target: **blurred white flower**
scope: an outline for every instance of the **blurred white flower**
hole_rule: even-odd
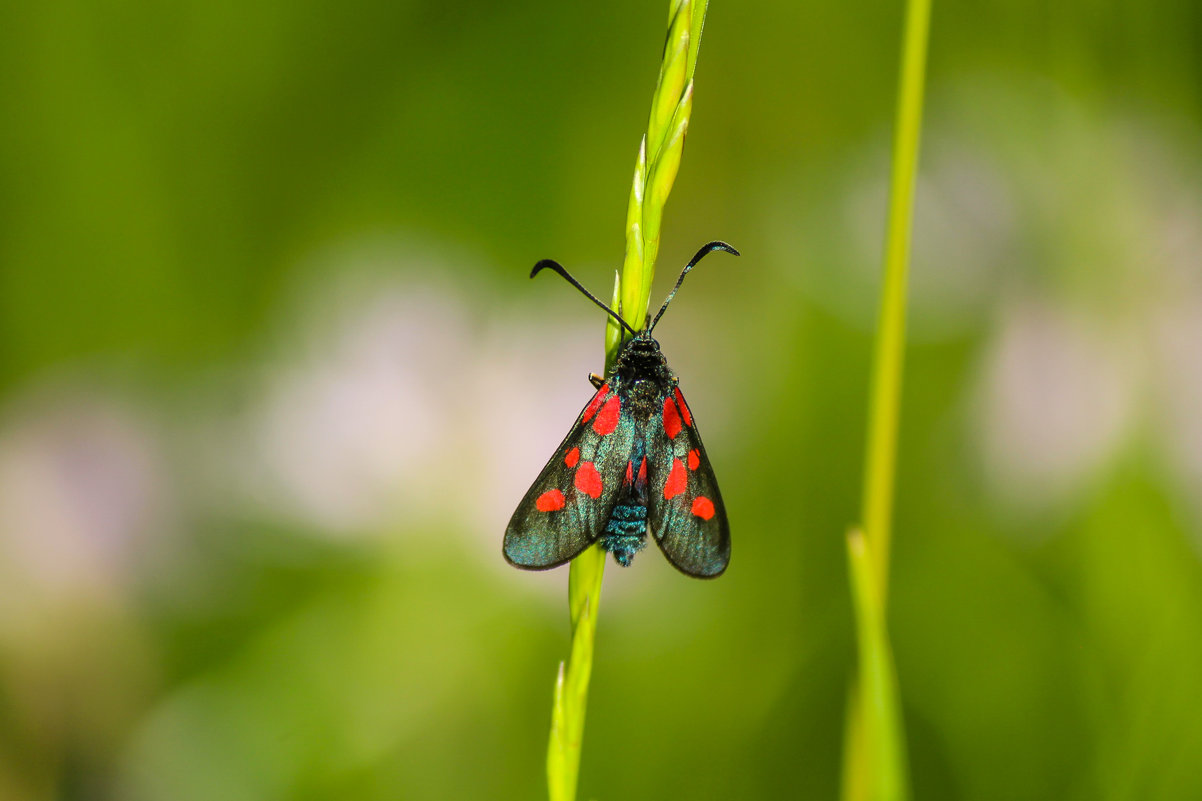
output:
[[[6,589],[0,596],[0,604],[10,606],[39,596],[88,598],[107,594],[124,580],[148,537],[163,525],[168,491],[159,444],[141,409],[81,386],[61,386],[32,388],[11,405],[0,426],[0,578]]]
[[[453,366],[462,362],[465,346],[463,325],[457,308],[438,290],[405,288],[395,284],[376,287],[356,298],[339,300],[346,305],[335,313],[335,324],[308,331],[288,363],[268,367],[261,403],[250,421],[250,444],[265,472],[247,477],[252,487],[259,478],[287,516],[299,515],[319,528],[334,532],[379,529],[408,504],[437,489],[430,485],[430,463],[438,459],[448,431],[454,426],[454,405],[447,402],[454,390]]]
[[[216,425],[226,446],[209,455],[210,484],[219,495],[231,494],[263,515],[301,524],[307,530],[339,536],[382,532],[397,520],[422,514],[441,492],[437,464],[458,449],[459,397],[465,388],[461,372],[471,348],[470,314],[454,288],[436,278],[446,256],[416,255],[401,243],[371,243],[338,250],[323,257],[316,279],[305,286],[296,311],[283,323],[273,355],[252,372],[248,408]]]
[[[909,291],[909,338],[913,341],[943,340],[978,326],[997,289],[1016,245],[1021,195],[1003,168],[979,142],[936,120],[926,138],[936,144],[926,148],[916,184]],[[785,173],[780,191],[773,197],[764,217],[773,221],[774,251],[770,259],[786,270],[781,279],[798,283],[807,297],[863,329],[872,329],[876,320],[890,174],[887,141],[882,137],[863,142],[825,175]]]
[[[1067,499],[1093,475],[1120,446],[1133,421],[1137,393],[1145,378],[1126,338],[1111,327],[1032,297],[1007,304],[993,342],[985,353],[978,391],[977,421],[987,480],[1000,496],[1019,508],[1038,508]]]
[[[1157,369],[1156,398],[1157,404],[1153,422],[1155,431],[1168,455],[1183,496],[1190,502],[1196,515],[1202,520],[1202,291],[1196,291],[1180,298],[1166,308],[1156,321],[1154,358]]]
[[[933,140],[915,187],[913,246],[909,293],[911,339],[938,341],[979,323],[981,312],[993,299],[1001,271],[1005,268],[1016,234],[1016,195],[996,163],[977,147],[966,144],[958,137],[936,129],[927,138]],[[855,280],[862,322],[869,327],[875,323],[876,304],[864,304],[861,299],[875,297],[880,288],[886,202],[889,189],[889,161],[881,159],[869,160],[875,169],[861,182],[852,186],[844,200],[842,229],[852,253],[853,274],[834,278],[841,281]]]

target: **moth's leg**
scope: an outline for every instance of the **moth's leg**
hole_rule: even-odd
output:
[[[589,382],[597,389],[600,389],[604,382],[603,378],[595,373],[590,373],[588,377]]]

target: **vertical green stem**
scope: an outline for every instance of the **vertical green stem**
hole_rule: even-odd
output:
[[[908,797],[908,773],[892,655],[885,624],[885,606],[876,577],[876,568],[868,542],[861,531],[853,529],[847,536],[848,560],[858,643],[857,682],[852,688],[846,742],[849,749],[846,759],[843,794],[845,798],[897,801]]]
[[[862,529],[849,532],[847,543],[859,656],[856,681],[850,691],[845,739],[843,798],[847,801],[895,801],[908,798],[908,775],[896,680],[886,622],[897,448],[904,357],[907,290],[915,187],[920,138],[925,69],[931,0],[907,0],[899,82],[899,89],[883,272],[883,281],[869,405],[862,510]]]
[[[898,427],[904,352],[908,277],[914,197],[923,104],[924,76],[931,0],[908,0],[903,44],[884,264],[884,280],[879,314],[868,425],[862,516],[865,533],[871,542],[883,598],[887,595]]]
[[[614,304],[624,318],[636,331],[644,324],[658,250],[663,210],[678,170],[692,106],[693,76],[708,0],[670,0],[668,33],[645,135],[639,149],[627,214],[625,258],[615,281]],[[580,758],[595,637],[596,619],[607,552],[596,544],[571,562],[569,570],[569,609],[571,624],[571,647],[568,659],[560,665],[555,687],[547,762],[548,786],[550,801],[572,801],[576,798]],[[621,344],[622,328],[608,318],[606,337],[606,371],[611,367]]]

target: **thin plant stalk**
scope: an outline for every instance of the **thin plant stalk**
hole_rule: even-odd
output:
[[[907,762],[896,680],[886,622],[898,434],[903,370],[908,277],[915,188],[920,138],[931,0],[907,0],[903,37],[881,297],[869,404],[861,527],[848,533],[847,542],[858,647],[857,678],[850,691],[846,728],[842,796],[845,801],[903,801],[909,797]]]
[[[868,426],[862,516],[866,536],[871,540],[875,564],[882,590],[887,590],[891,542],[897,444],[904,354],[908,279],[914,199],[923,104],[925,64],[931,0],[907,0],[896,126],[893,149],[893,169],[890,192],[881,303],[879,313]]]
[[[635,331],[644,325],[659,245],[663,209],[678,171],[692,106],[693,77],[708,0],[670,0],[668,32],[645,135],[640,143],[627,213],[625,255],[622,267],[615,277],[614,306]],[[575,801],[594,646],[597,614],[606,555],[606,551],[596,544],[572,561],[569,570],[569,610],[571,625],[571,644],[568,659],[560,664],[555,686],[547,762],[548,789],[550,801]],[[608,317],[605,339],[606,371],[612,366],[621,343],[622,327]]]
[[[889,640],[885,625],[885,605],[880,586],[876,579],[876,565],[867,539],[859,529],[852,529],[847,536],[848,562],[858,645],[857,680],[850,695],[847,738],[848,751],[843,792],[845,798],[897,801],[908,798],[908,776],[905,745],[898,702],[897,683]]]

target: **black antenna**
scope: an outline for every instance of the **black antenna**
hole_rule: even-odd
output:
[[[532,278],[544,269],[550,269],[557,273],[610,315],[632,335],[637,337],[638,333],[619,315],[587,290],[558,263],[550,259],[545,259],[538,262],[532,270],[530,277]]]
[[[721,250],[736,256],[741,255],[733,246],[721,241],[713,241],[703,246],[683,269],[675,285],[667,297],[654,319],[647,328],[650,333],[664,313],[683,281],[686,274],[706,255],[717,250]]]

